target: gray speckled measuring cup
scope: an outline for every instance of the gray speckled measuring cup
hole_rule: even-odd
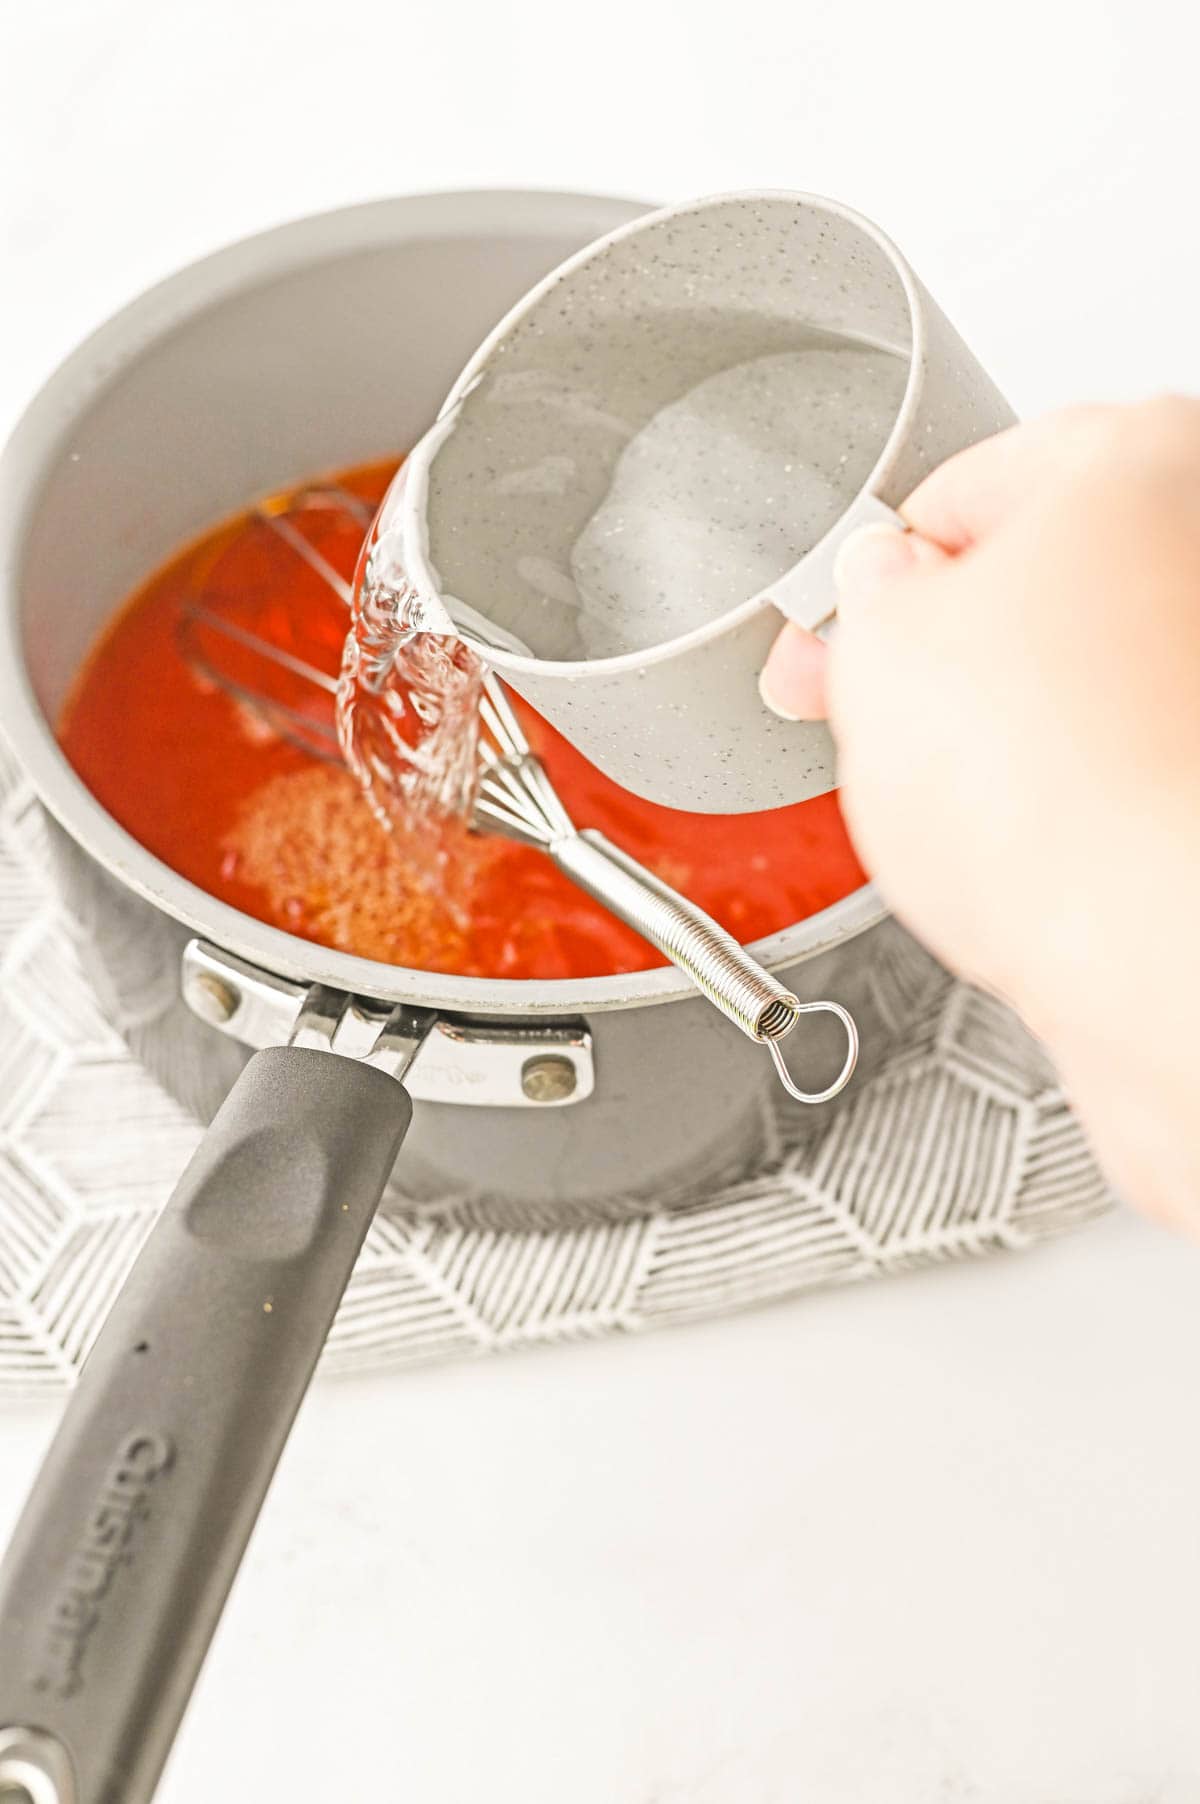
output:
[[[616,230],[562,265],[509,313],[468,364],[381,516],[377,545],[402,547],[405,575],[426,596],[440,596],[457,630],[483,650],[490,664],[606,773],[637,794],[680,808],[724,814],[776,807],[826,791],[835,783],[832,742],[823,726],[779,721],[760,702],[756,679],[784,615],[815,629],[833,610],[832,560],[844,536],[869,519],[887,519],[929,470],[955,451],[1011,423],[1014,415],[892,244],[871,223],[836,203],[802,194],[767,192],[715,197],[648,214]]]

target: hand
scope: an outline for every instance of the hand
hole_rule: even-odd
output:
[[[763,697],[791,718],[829,716],[838,743],[843,805],[861,855],[899,916],[961,974],[1010,998],[1055,1056],[1111,1175],[1135,1202],[1200,1230],[1200,1132],[1194,1071],[1200,992],[1200,402],[1168,399],[1131,407],[1077,408],[1004,433],[948,461],[911,496],[903,511],[911,533],[873,528],[849,541],[839,562],[839,625],[830,649],[787,627],[763,671]]]

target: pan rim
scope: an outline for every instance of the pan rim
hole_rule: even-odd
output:
[[[162,337],[195,315],[261,281],[273,281],[341,254],[428,236],[544,235],[556,226],[602,234],[648,208],[649,203],[593,194],[534,189],[475,189],[419,193],[317,213],[256,233],[185,266],[114,313],[66,358],[26,406],[0,458],[0,715],[4,733],[41,802],[71,838],[125,887],[201,936],[272,973],[357,994],[482,1017],[567,1015],[686,1000],[696,992],[675,967],[585,979],[522,980],[462,977],[397,967],[319,946],[264,923],[210,896],[147,851],[97,801],[64,757],[30,684],[20,633],[21,577],[26,537],[43,488],[74,422],[100,391]],[[822,911],[752,944],[753,953],[769,968],[795,967],[876,925],[888,912],[869,883]]]

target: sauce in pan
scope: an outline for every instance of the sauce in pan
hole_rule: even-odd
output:
[[[657,952],[571,885],[538,851],[468,833],[457,820],[444,824],[437,885],[377,821],[348,772],[272,731],[260,715],[215,684],[185,651],[185,611],[197,600],[235,614],[241,625],[336,676],[348,621],[345,605],[323,579],[254,513],[247,513],[183,550],[125,603],[94,645],[62,712],[58,735],[69,760],[102,804],[147,849],[210,894],[270,924],[333,948],[404,966],[475,976],[526,979],[585,977],[646,969],[662,962]],[[767,814],[715,817],[676,812],[635,798],[606,779],[546,723],[518,702],[527,733],[575,821],[603,831],[700,904],[743,941],[754,940],[817,912],[865,881],[832,794]],[[320,505],[319,485],[294,519],[325,559],[349,581],[364,533],[342,510]],[[337,486],[371,504],[380,500],[396,467],[394,459],[341,474]],[[305,686],[292,699],[315,717],[333,718],[330,698]]]

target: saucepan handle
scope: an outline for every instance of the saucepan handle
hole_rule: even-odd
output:
[[[145,1244],[88,1358],[0,1571],[0,1794],[40,1804],[141,1804],[151,1796],[304,1391],[408,1125],[412,1106],[399,1082],[378,1069],[323,1051],[290,1047],[259,1052],[239,1078]]]

